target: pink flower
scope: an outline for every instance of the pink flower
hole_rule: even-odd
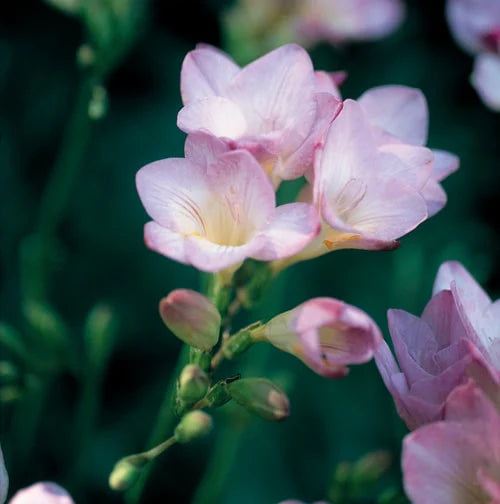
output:
[[[413,504],[495,504],[500,502],[500,415],[477,387],[470,383],[456,389],[450,395],[446,405],[445,420],[424,426],[404,438],[402,460],[405,489]]]
[[[380,143],[390,149],[389,144],[407,144],[417,146],[423,146],[427,143],[429,115],[427,102],[424,95],[420,90],[404,86],[381,86],[366,91],[359,99],[359,103],[372,125],[378,129],[380,137]],[[458,169],[459,163],[458,157],[448,152],[437,150],[433,150],[432,170],[424,186],[420,188],[420,192],[426,201],[429,215],[433,215],[443,208],[446,203],[446,195],[439,182]],[[412,151],[402,146],[398,147],[394,145],[396,156],[399,148],[401,154],[411,154]]]
[[[328,125],[334,118],[341,106],[337,89],[333,82],[326,89],[317,79],[308,53],[299,46],[291,44],[275,50],[242,68],[238,67],[229,57],[217,49],[207,46],[200,46],[185,57],[181,73],[181,90],[184,107],[178,114],[178,127],[188,133],[203,131],[220,138],[232,149],[245,149],[253,154],[276,185],[283,179],[293,179],[302,176],[311,163],[314,149]]]
[[[424,147],[402,144],[381,144],[379,130],[372,125],[360,105],[352,100],[345,100],[342,111],[330,127],[325,139],[323,148],[317,154],[314,165],[313,186],[305,189],[299,199],[313,202],[322,218],[321,234],[299,254],[291,260],[296,261],[318,256],[332,250],[349,248],[381,250],[395,248],[398,244],[396,240],[416,227],[428,217],[427,203],[422,192],[431,174],[433,158],[432,152]]]
[[[227,144],[209,135],[199,133],[188,136],[185,149],[186,158],[170,158],[152,163],[144,167],[137,173],[136,182],[140,198],[146,210],[153,220],[145,225],[145,241],[150,248],[173,259],[186,264],[190,264],[203,271],[216,272],[230,267],[237,268],[245,259],[250,257],[261,260],[271,260],[288,256],[300,250],[317,234],[319,225],[315,210],[309,204],[295,203],[276,207],[275,194],[272,185],[260,166],[246,150],[228,151]]]
[[[18,491],[9,502],[9,504],[75,504],[71,497],[63,488],[56,484],[51,482],[40,482]]]
[[[410,429],[442,418],[445,401],[452,390],[467,381],[469,375],[477,376],[485,390],[494,398],[500,389],[495,384],[498,378],[496,361],[500,338],[492,333],[500,328],[499,302],[492,304],[487,296],[467,272],[457,263],[443,263],[437,275],[433,294],[420,319],[402,310],[388,310],[389,329],[398,361],[399,368],[386,342],[382,342],[375,355],[375,360],[385,384],[393,396],[399,414]]]
[[[474,344],[473,360],[467,371],[483,389],[492,401],[500,408],[500,300],[492,302],[488,295],[460,263],[456,262],[448,262],[441,265],[436,278],[434,288],[435,295],[441,292],[450,292],[462,323],[465,328],[468,339]]]
[[[329,378],[338,378],[344,376],[348,373],[347,365],[367,362],[373,357],[374,351],[382,340],[380,331],[375,323],[366,313],[355,307],[334,299],[326,298],[314,298],[287,312],[280,314],[263,326],[251,332],[255,339],[269,342],[278,348],[299,358],[316,373]]]
[[[303,36],[306,44],[317,42],[325,40],[335,44],[349,41],[377,39],[386,36],[400,25],[404,16],[404,4],[399,0],[304,0],[299,2],[298,13],[296,23],[299,34]]]
[[[500,3],[496,0],[448,0],[447,7],[447,17],[453,36],[465,51],[477,56],[475,62],[471,82],[485,104],[494,110],[500,111]]]

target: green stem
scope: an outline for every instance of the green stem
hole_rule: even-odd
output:
[[[168,383],[164,399],[157,416],[156,422],[148,443],[147,447],[154,447],[167,437],[173,429],[177,419],[174,414],[174,403],[176,391],[176,385],[177,379],[183,368],[188,361],[190,346],[184,345],[175,368]],[[136,484],[125,494],[125,502],[128,504],[135,504],[139,503],[143,492],[154,467],[154,460],[144,470]]]

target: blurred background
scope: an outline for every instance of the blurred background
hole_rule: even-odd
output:
[[[28,0],[2,3],[0,10],[0,311],[1,331],[0,436],[13,491],[39,480],[53,480],[67,487],[78,503],[123,502],[123,497],[108,490],[107,478],[116,459],[144,449],[181,346],[163,325],[157,313],[158,300],[174,288],[200,288],[199,273],[150,251],[143,245],[143,224],[148,220],[135,191],[134,175],[141,166],[159,158],[182,156],[184,134],[176,128],[176,115],[181,106],[179,78],[183,56],[200,41],[232,51],[221,16],[234,2],[218,0],[150,1],[142,11],[127,46],[106,73],[108,103],[106,115],[81,132],[86,144],[71,193],[57,224],[57,241],[48,246],[41,264],[49,264],[53,275],[45,282],[49,303],[28,304],[36,275],[30,265],[38,250],[32,234],[38,227],[41,198],[64,136],[82,77],[74,56],[86,37],[81,21],[42,1]],[[430,104],[429,146],[455,152],[461,159],[460,170],[443,183],[450,200],[444,210],[402,239],[401,247],[393,252],[340,251],[295,266],[280,277],[257,308],[253,320],[244,314],[237,319],[237,326],[268,317],[315,296],[333,296],[365,309],[387,334],[386,309],[395,306],[419,315],[430,297],[433,279],[441,261],[460,260],[496,299],[500,293],[498,192],[500,185],[500,115],[485,108],[468,82],[473,60],[453,42],[444,17],[444,1],[408,0],[406,17],[401,27],[385,39],[334,47],[323,42],[310,50],[316,69],[348,71],[348,79],[342,87],[343,96],[355,98],[372,86],[398,83],[422,89]],[[347,378],[331,382],[316,375],[293,357],[259,345],[223,370],[251,376],[266,376],[282,384],[291,398],[292,415],[283,423],[271,424],[226,406],[215,412],[215,430],[206,440],[170,449],[158,462],[144,495],[144,503],[271,504],[292,497],[310,501],[325,497],[338,463],[355,460],[373,450],[387,450],[394,461],[375,491],[400,487],[399,450],[405,430],[373,363],[353,368]],[[82,364],[89,327],[103,319],[110,332],[94,388],[84,386],[89,368]],[[71,340],[72,353],[65,354],[65,365],[56,365],[38,346],[32,320],[42,321],[56,340],[61,332]],[[98,392],[102,381],[102,405],[91,413],[85,437],[78,429],[83,404]],[[33,350],[34,365],[15,344],[19,337]],[[97,115],[104,115],[105,100],[97,98]],[[375,502],[368,494],[363,502]]]

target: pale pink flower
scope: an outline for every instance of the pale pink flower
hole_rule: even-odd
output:
[[[360,309],[337,300],[329,298],[314,298],[287,312],[278,315],[266,324],[252,332],[255,339],[269,342],[278,348],[297,357],[315,372],[323,376],[331,378],[338,378],[346,375],[348,371],[347,365],[364,363],[372,359],[375,349],[382,340],[381,333],[374,321],[364,312]]]
[[[396,29],[402,22],[404,15],[404,4],[399,0],[300,0],[296,21],[297,31],[304,39],[304,43],[309,44],[325,40],[335,44],[351,41],[359,41],[382,38]]]
[[[402,462],[405,489],[413,504],[496,504],[500,502],[500,415],[477,387],[470,383],[454,390],[449,396],[445,410],[445,420],[427,425],[406,436],[403,445]]]
[[[51,482],[40,482],[18,491],[9,502],[9,504],[74,504],[74,502],[70,495],[60,486]]]
[[[474,376],[493,399],[498,400],[500,378],[498,374],[498,360],[500,317],[499,302],[492,304],[488,297],[459,263],[443,263],[437,275],[433,294],[420,319],[402,310],[388,310],[389,329],[399,364],[399,368],[387,344],[383,342],[376,351],[375,360],[385,384],[393,396],[399,414],[410,429],[442,418],[445,401],[452,390],[467,381],[469,376]]]
[[[401,143],[418,146],[423,146],[427,143],[429,116],[426,98],[420,90],[404,86],[390,85],[373,88],[362,94],[358,101],[369,120],[379,131],[381,145]],[[443,208],[447,201],[446,194],[439,183],[450,174],[458,169],[459,163],[458,157],[448,152],[439,150],[433,150],[432,170],[425,184],[420,190],[427,203],[429,216],[433,215]],[[412,152],[403,147],[399,147],[405,155]],[[398,147],[394,148],[396,155]]]
[[[300,253],[287,262],[293,262],[318,256],[332,250],[350,248],[378,250],[395,248],[398,244],[396,240],[416,227],[428,217],[427,203],[422,192],[431,174],[433,159],[432,151],[424,147],[396,143],[381,145],[379,130],[372,125],[360,105],[352,100],[345,100],[342,111],[330,127],[325,139],[323,148],[317,152],[314,165],[313,186],[306,187],[299,198],[304,201],[313,201],[322,219],[321,234]]]
[[[199,133],[188,137],[185,149],[185,158],[171,158],[151,163],[140,170],[136,178],[138,192],[144,207],[153,220],[145,225],[145,241],[150,248],[179,262],[190,264],[203,271],[216,272],[231,267],[235,269],[247,258],[270,260],[286,257],[299,251],[318,233],[319,224],[315,209],[305,203],[294,203],[276,207],[275,193],[271,183],[255,159],[245,150],[229,151],[225,143],[209,135]]]
[[[453,36],[464,50],[476,56],[471,82],[485,104],[494,110],[500,111],[500,2],[496,0],[448,0],[447,7],[447,17]]]
[[[289,44],[273,51],[242,68],[238,66],[226,55],[217,49],[207,46],[200,46],[185,57],[181,73],[181,90],[184,107],[178,114],[178,127],[188,133],[203,131],[220,138],[232,149],[244,149],[253,154],[276,185],[283,179],[299,178],[311,164],[314,150],[324,131],[337,114],[341,106],[336,85],[332,79],[325,87],[324,75],[316,76],[310,58],[306,51],[297,45]]]

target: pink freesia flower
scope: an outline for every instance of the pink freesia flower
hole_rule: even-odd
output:
[[[402,463],[405,489],[413,504],[496,504],[500,502],[500,415],[477,387],[470,383],[456,389],[450,395],[446,405],[445,420],[427,425],[406,436],[403,445]]]
[[[40,482],[18,491],[10,500],[8,504],[74,504],[74,502],[69,494],[62,488],[56,484],[51,482]],[[2,451],[0,446],[0,504],[5,504],[8,491],[8,475],[4,463]]]
[[[452,390],[467,381],[469,375],[477,376],[485,390],[494,398],[499,396],[498,354],[500,319],[499,302],[492,304],[487,295],[458,263],[443,263],[437,275],[433,294],[420,319],[402,310],[388,310],[389,329],[398,361],[399,368],[386,342],[382,342],[375,355],[375,360],[384,381],[395,401],[398,412],[410,429],[442,418],[445,401]]]
[[[381,86],[366,91],[359,99],[359,103],[371,123],[378,129],[381,145],[387,145],[400,143],[418,146],[424,146],[427,142],[429,118],[427,100],[420,90],[404,86]],[[430,217],[443,208],[446,203],[446,194],[439,183],[450,174],[458,169],[459,163],[458,157],[448,152],[433,149],[433,157],[432,170],[425,184],[420,190],[426,201]],[[412,152],[406,150],[401,145],[401,153]]]
[[[347,365],[367,362],[373,357],[374,351],[382,340],[381,333],[374,321],[360,309],[337,300],[328,298],[314,298],[287,312],[278,315],[266,324],[251,332],[256,340],[267,341],[283,351],[293,354],[300,359],[316,373],[329,378],[338,378],[344,376],[348,373]]]
[[[434,290],[435,295],[442,291],[451,293],[461,321],[465,328],[469,339],[474,345],[473,360],[467,371],[483,389],[500,410],[500,300],[493,302],[488,295],[460,263],[456,262],[446,262],[440,267],[435,281]]]
[[[322,150],[317,153],[314,165],[313,186],[306,186],[299,199],[313,202],[322,218],[322,232],[300,253],[289,260],[275,266],[278,270],[284,264],[318,256],[332,250],[346,248],[369,249],[391,249],[398,245],[396,240],[413,229],[428,217],[427,203],[422,192],[432,172],[433,153],[424,147],[396,143],[381,145],[379,131],[373,127],[359,104],[352,100],[345,100],[342,111],[332,124],[326,136]]]
[[[295,203],[276,207],[275,194],[272,185],[258,163],[246,150],[229,151],[225,143],[209,135],[199,133],[188,137],[185,150],[186,158],[171,158],[149,164],[138,171],[136,179],[138,192],[144,207],[153,220],[145,225],[145,241],[150,248],[173,259],[186,264],[191,264],[200,270],[214,272],[238,267],[243,260],[250,257],[261,260],[272,260],[294,254],[306,245],[318,232],[319,224],[315,210],[309,204]]]
[[[454,37],[464,50],[476,56],[471,82],[485,104],[494,110],[500,111],[500,3],[496,0],[448,0],[447,7],[447,15],[449,24]]]
[[[324,75],[316,76],[309,56],[305,50],[296,45],[290,44],[275,50],[242,68],[238,67],[229,57],[217,49],[207,46],[200,46],[185,57],[181,73],[181,90],[184,107],[178,114],[178,127],[188,133],[203,131],[220,138],[232,149],[244,149],[253,154],[276,185],[283,179],[291,179],[301,177],[311,163],[314,149],[328,125],[340,110],[341,102],[338,98],[338,91],[333,80],[325,87]]]
[[[71,497],[63,488],[56,484],[51,482],[41,482],[30,486],[17,492],[8,503],[11,504],[75,504]]]
[[[325,40],[335,44],[350,41],[377,39],[386,36],[400,25],[404,16],[404,4],[399,0],[303,0],[299,2],[296,24],[298,32],[303,37],[306,44],[317,42]]]

